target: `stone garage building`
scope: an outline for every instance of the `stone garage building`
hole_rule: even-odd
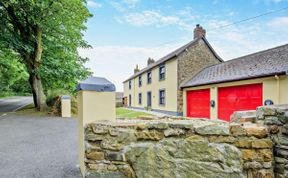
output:
[[[199,117],[215,119],[218,118],[222,120],[230,121],[230,116],[234,111],[249,110],[255,110],[257,106],[276,104],[288,104],[288,44],[281,46],[277,47],[245,56],[231,60],[215,65],[206,68],[197,74],[190,80],[181,86],[183,90],[183,100],[184,104],[183,108],[184,116],[193,117]]]

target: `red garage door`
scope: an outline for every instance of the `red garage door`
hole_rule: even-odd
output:
[[[202,89],[204,90],[199,90],[187,91],[186,95],[187,113],[187,117],[197,117],[206,118],[210,118],[210,89]]]
[[[230,121],[230,117],[233,113],[234,111],[251,110],[255,110],[256,108],[257,107],[262,105],[262,84],[252,84],[250,85],[245,85],[229,87],[218,88],[218,118],[222,119],[223,120]]]

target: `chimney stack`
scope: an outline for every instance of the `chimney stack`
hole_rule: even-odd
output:
[[[200,24],[197,24],[195,29],[194,30],[194,39],[196,39],[200,38],[205,37],[206,33],[206,30],[202,28],[204,27],[200,26]]]
[[[155,62],[155,60],[149,57],[147,61],[147,65],[149,66],[151,64]]]
[[[135,70],[134,68],[134,74],[135,74],[141,70],[139,68],[137,63]]]

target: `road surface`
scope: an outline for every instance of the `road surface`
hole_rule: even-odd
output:
[[[57,117],[41,117],[16,115],[12,113],[9,113],[5,116],[0,118],[0,178],[81,178],[81,176],[78,165],[78,146],[77,142],[78,138],[77,125],[77,120],[73,118],[65,119]]]
[[[0,112],[13,112],[18,110],[34,102],[32,97],[10,97],[12,98],[8,98],[0,99]]]

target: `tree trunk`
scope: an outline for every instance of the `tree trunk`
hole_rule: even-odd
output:
[[[45,94],[44,93],[42,83],[40,78],[33,74],[30,74],[29,82],[30,81],[31,81],[31,85],[33,97],[34,103],[37,110],[41,111],[45,111],[47,109],[46,98]]]
[[[35,108],[37,108],[38,107],[37,98],[36,92],[34,88],[33,87],[33,78],[31,74],[29,77],[29,83],[31,87],[31,91],[33,96],[33,100]]]
[[[42,31],[40,27],[36,26],[34,31],[35,33],[36,41],[34,49],[34,53],[32,56],[28,55],[27,54],[28,59],[26,62],[29,69],[29,82],[31,86],[32,93],[35,106],[39,111],[43,111],[47,109],[46,98],[43,88],[40,74],[39,73],[39,69],[41,65],[42,46]]]

